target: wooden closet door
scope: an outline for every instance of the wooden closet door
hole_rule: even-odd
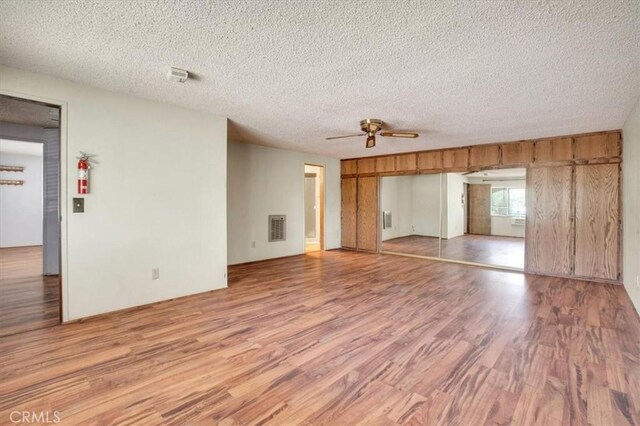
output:
[[[526,183],[527,191],[526,195],[527,201],[525,243],[525,269],[530,272],[557,275],[571,275],[573,267],[573,258],[574,237],[572,199],[573,191],[573,171],[572,166],[561,166],[559,167],[537,167],[528,169]]]
[[[379,206],[378,181],[378,177],[375,176],[371,177],[358,177],[357,198],[358,202],[357,215],[357,246],[358,250],[373,251],[377,251],[378,245],[378,212]]]
[[[575,275],[585,277],[612,280],[618,280],[619,270],[619,224],[620,220],[619,197],[619,164],[603,164],[599,165],[584,165],[576,166],[576,240],[575,263]]]
[[[353,177],[354,178],[342,178],[341,183],[341,244],[343,248],[348,248],[355,249],[357,246],[356,232],[357,214],[357,178]]]
[[[468,234],[487,235],[491,235],[491,184],[469,184],[468,189],[468,200],[469,204],[468,223]]]

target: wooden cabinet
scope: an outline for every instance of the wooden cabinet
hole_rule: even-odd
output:
[[[541,167],[529,168],[527,174],[527,199],[525,269],[529,272],[556,275],[571,275],[573,268],[574,229],[573,224],[573,166],[559,166],[557,167]]]
[[[341,175],[355,175],[357,172],[357,160],[342,160],[341,163]]]
[[[588,136],[576,137],[574,140],[574,156],[575,160],[588,160],[608,158],[615,158],[619,157],[621,153],[620,144],[620,133],[616,132],[612,133],[607,133]]]
[[[357,162],[357,168],[358,174],[372,174],[376,172],[376,159],[374,158],[365,158],[363,159],[358,159]]]
[[[442,151],[442,168],[446,171],[463,171],[467,170],[469,163],[469,148],[459,148],[457,149],[449,149]]]
[[[585,277],[613,280],[619,280],[619,264],[620,234],[619,164],[601,164],[599,165],[582,165],[576,166],[576,205],[575,209],[576,217],[575,275]]]
[[[427,151],[418,153],[417,158],[417,164],[418,170],[423,171],[440,171],[443,167],[443,151]]]
[[[357,217],[357,178],[353,177],[349,178],[342,178],[341,183],[341,246],[344,248],[349,248],[353,249],[357,248],[357,235],[356,231]]]
[[[534,146],[534,142],[519,142],[515,143],[504,144],[501,146],[502,154],[502,158],[501,162],[503,166],[525,166],[533,162]]]
[[[394,172],[396,168],[395,165],[395,156],[386,156],[382,157],[375,157],[376,163],[376,173],[385,173]]]
[[[417,153],[411,153],[409,154],[395,155],[396,161],[396,171],[401,172],[416,172],[417,157]]]
[[[379,196],[378,191],[379,187],[377,175],[369,177],[359,177],[357,188],[357,250],[377,251],[378,243],[378,214]]]
[[[562,162],[572,161],[573,157],[572,144],[572,138],[557,138],[553,139],[539,140],[535,142],[534,155],[534,162],[537,164],[544,164]]]
[[[469,168],[475,168],[494,167],[500,165],[500,145],[480,145],[478,146],[474,146],[470,148],[469,157]]]

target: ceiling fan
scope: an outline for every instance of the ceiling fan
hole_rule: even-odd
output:
[[[376,134],[383,137],[415,138],[419,136],[418,133],[412,132],[403,132],[381,131],[383,123],[383,121],[379,119],[365,119],[360,122],[361,131],[364,133],[331,137],[327,137],[326,140],[363,136],[367,136],[365,148],[371,148],[375,147],[375,140]]]

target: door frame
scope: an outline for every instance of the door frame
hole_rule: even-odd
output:
[[[319,179],[320,195],[319,193],[320,204],[319,223],[320,221],[319,238],[320,251],[325,251],[325,206],[326,202],[325,197],[326,192],[325,189],[325,165],[319,164],[304,162],[305,167],[303,171],[303,189],[304,187],[304,178],[306,178],[306,166],[316,167],[320,170],[316,178]],[[303,217],[306,209],[304,191],[304,189],[303,192]],[[304,230],[305,224],[303,219],[303,238],[305,234]],[[306,237],[305,239],[305,249],[306,247]]]
[[[60,323],[67,322],[69,318],[68,299],[69,289],[67,280],[68,274],[68,222],[69,200],[67,175],[68,171],[67,157],[68,153],[67,136],[68,130],[67,126],[68,106],[66,101],[48,98],[20,92],[16,92],[4,89],[0,89],[0,95],[3,95],[20,99],[37,102],[57,107],[60,109],[59,133],[59,183],[59,210],[60,216],[59,220],[60,232],[60,261],[59,288],[59,317]]]

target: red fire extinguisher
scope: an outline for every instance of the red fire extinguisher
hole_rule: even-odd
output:
[[[78,171],[78,175],[77,186],[78,194],[88,194],[88,187],[90,163],[90,156],[83,152],[81,152],[81,156],[77,158],[79,159],[77,167]]]

